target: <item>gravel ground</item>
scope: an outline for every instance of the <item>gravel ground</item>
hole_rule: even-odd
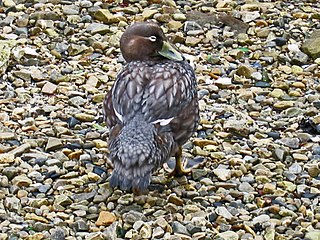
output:
[[[320,4],[317,0],[303,1],[246,1],[242,0],[186,1],[161,0],[135,1],[121,5],[119,1],[79,0],[1,0],[0,8],[0,239],[91,239],[165,239],[169,240],[252,239],[280,240],[289,239],[320,240],[320,116],[319,112],[320,104]],[[103,122],[102,103],[124,61],[119,52],[119,39],[124,30],[131,22],[152,19],[160,23],[172,42],[193,61],[198,78],[201,115],[201,123],[196,134],[184,147],[184,155],[191,167],[202,161],[202,166],[193,169],[191,175],[178,178],[169,178],[164,168],[154,174],[148,195],[137,196],[110,188],[107,180],[112,170],[107,154],[108,130]]]

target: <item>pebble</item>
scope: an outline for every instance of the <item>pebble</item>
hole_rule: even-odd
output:
[[[265,222],[269,222],[270,220],[270,216],[265,214],[263,214],[261,215],[256,217],[252,219],[252,222],[254,225],[259,223],[261,224]]]
[[[183,206],[184,202],[183,199],[182,199],[178,197],[174,194],[170,194],[172,195],[169,195],[168,200],[168,202],[172,203],[178,206]]]
[[[45,150],[48,152],[49,151],[55,150],[61,148],[63,145],[61,140],[57,138],[52,137],[51,136],[48,140]]]
[[[238,186],[239,191],[249,193],[254,191],[254,188],[247,182],[242,182],[241,184],[240,182],[239,188]]]
[[[187,36],[185,42],[187,46],[189,46],[193,47],[197,45],[201,42],[201,38],[197,37],[189,36]]]
[[[78,113],[74,115],[75,118],[83,122],[92,122],[94,120],[95,116],[90,114],[84,113]]]
[[[154,9],[144,9],[142,13],[142,15],[144,19],[149,19],[153,17],[151,16],[154,16],[158,11]]]
[[[287,169],[291,172],[289,173],[296,174],[300,174],[302,172],[302,168],[298,163],[294,163]]]
[[[175,221],[172,224],[172,229],[174,233],[178,233],[183,234],[188,236],[190,235],[185,226],[180,223],[181,222]]]
[[[32,184],[32,180],[25,176],[17,176],[12,179],[12,184],[15,186],[21,187],[24,186],[26,187],[31,185]]]
[[[99,10],[95,12],[94,17],[98,20],[104,23],[111,24],[111,23],[115,23],[119,22],[119,18],[118,18],[107,9],[99,9]]]
[[[307,161],[308,159],[308,157],[306,155],[297,153],[295,153],[292,155],[294,160],[299,161]]]
[[[95,34],[107,34],[105,33],[110,32],[110,29],[108,25],[99,23],[92,23],[87,26],[86,31],[89,32],[94,35]]]
[[[295,102],[293,101],[280,101],[276,102],[273,106],[275,109],[279,110],[283,110],[294,106]]]
[[[292,59],[292,63],[298,65],[302,65],[307,63],[308,61],[308,55],[304,53],[299,51],[300,52],[296,52]]]
[[[139,233],[140,237],[141,237],[145,239],[149,239],[152,235],[152,229],[150,225],[148,224],[143,224],[143,225],[140,230]]]
[[[152,239],[157,238],[162,238],[164,236],[165,232],[161,227],[157,227],[155,228],[154,229],[152,235]]]
[[[137,221],[142,220],[144,220],[146,218],[142,213],[132,210],[130,211],[129,212],[124,214],[123,217],[124,221],[128,223],[132,224]]]
[[[320,51],[319,47],[317,47],[320,41],[320,31],[318,30],[314,30],[309,38],[305,40],[302,46],[302,50],[314,59],[319,58],[320,56]]]
[[[287,43],[287,39],[283,37],[278,37],[274,39],[275,42],[277,46],[283,46]]]
[[[318,80],[320,59],[319,50],[319,31],[317,25],[319,7],[314,3],[304,6],[294,1],[283,1],[279,4],[273,2],[217,1],[212,5],[202,4],[196,1],[134,1],[110,4],[104,1],[43,1],[34,3],[4,0],[0,8],[1,39],[0,44],[0,203],[0,216],[5,216],[0,225],[0,239],[216,239],[285,239],[289,236],[298,239],[318,239],[319,219],[318,209],[319,143],[320,121],[318,117],[320,84]],[[197,132],[183,147],[183,157],[192,169],[189,176],[169,178],[162,168],[153,174],[151,186],[148,193],[141,196],[111,188],[108,181],[112,168],[108,155],[108,131],[103,120],[102,103],[124,62],[119,49],[119,40],[124,30],[133,21],[154,21],[161,25],[169,39],[188,57],[196,71],[201,119]]]
[[[227,86],[232,84],[232,79],[227,77],[221,77],[219,78],[215,81],[215,82],[216,85],[221,86],[219,85],[223,86]]]
[[[242,18],[243,22],[247,23],[252,21],[260,17],[260,13],[258,11],[255,11],[251,12],[243,12],[242,14]]]
[[[114,222],[115,220],[116,222],[116,217],[111,213],[107,211],[101,211],[99,214],[99,216],[95,224],[97,225],[95,226],[108,226]]]
[[[55,228],[52,232],[50,236],[50,239],[55,240],[60,240],[65,238],[65,233],[63,229],[61,228]]]
[[[80,96],[76,96],[71,98],[70,98],[68,102],[69,102],[69,104],[74,106],[77,107],[82,106],[88,101]]]
[[[3,140],[9,140],[16,139],[16,134],[13,132],[4,132],[0,133],[0,139]]]
[[[226,181],[231,178],[231,171],[228,169],[214,169],[213,172],[221,181]]]
[[[215,212],[220,216],[224,217],[225,219],[229,220],[233,218],[233,215],[224,207],[217,207]]]
[[[10,153],[1,153],[0,156],[0,164],[10,163],[14,162],[15,158],[14,154]]]
[[[232,231],[224,231],[226,232],[219,233],[212,239],[227,240],[238,240],[239,238],[238,234]]]
[[[320,231],[318,230],[310,230],[312,231],[308,231],[305,235],[305,239],[315,240],[320,239]]]

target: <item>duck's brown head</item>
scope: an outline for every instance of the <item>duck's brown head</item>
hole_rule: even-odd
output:
[[[168,43],[164,34],[162,30],[156,23],[150,22],[140,22],[132,25],[125,31],[120,40],[120,47],[122,54],[124,58],[127,62],[136,61],[147,61],[149,60],[158,61],[166,58],[171,60],[180,61],[184,60],[182,54],[176,50],[173,46]]]

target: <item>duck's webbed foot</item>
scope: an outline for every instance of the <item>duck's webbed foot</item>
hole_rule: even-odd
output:
[[[175,153],[175,158],[176,162],[174,170],[170,173],[169,172],[169,177],[176,176],[181,176],[186,175],[191,173],[191,170],[189,169],[185,169],[184,163],[182,157],[182,148],[180,145],[179,148],[176,154]]]

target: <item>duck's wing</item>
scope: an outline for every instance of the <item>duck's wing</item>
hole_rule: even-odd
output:
[[[104,121],[105,121],[107,125],[110,129],[114,127],[117,123],[121,123],[120,119],[116,116],[113,106],[112,99],[112,91],[110,90],[106,95],[103,104],[103,109]]]
[[[182,110],[188,106],[196,97],[196,79],[193,70],[187,63],[170,61],[153,65],[143,62],[131,62],[125,66],[118,76],[112,90],[112,101],[114,115],[122,122],[129,121],[138,113],[144,116],[145,121],[152,123],[158,123],[162,125],[168,124],[178,116]],[[107,104],[110,113],[111,111],[111,104]],[[115,119],[110,119],[113,124]]]

